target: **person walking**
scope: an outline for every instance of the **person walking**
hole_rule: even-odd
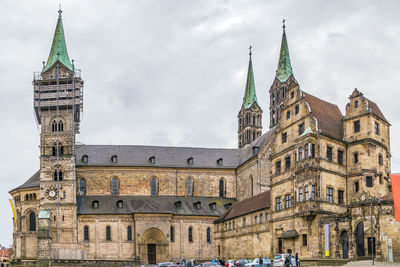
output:
[[[300,266],[300,262],[298,254],[298,253],[297,251],[295,255],[296,267],[299,267]]]
[[[292,255],[290,250],[289,253],[288,257],[290,266],[293,267],[292,259]]]
[[[259,260],[259,264],[262,265],[263,264],[263,260],[260,254]]]
[[[289,255],[285,255],[285,259],[284,264],[285,267],[290,267]]]

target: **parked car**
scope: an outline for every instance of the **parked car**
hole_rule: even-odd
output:
[[[227,260],[225,264],[225,267],[235,267],[235,260]]]
[[[240,259],[235,262],[236,267],[244,267],[244,265],[251,262],[251,260],[249,259]]]
[[[161,262],[163,263],[160,263],[159,262],[158,267],[165,267],[170,266],[171,267],[171,265],[176,265],[174,263],[170,262]]]
[[[250,262],[245,264],[244,267],[270,267],[272,266],[271,261],[270,259],[263,257],[262,258],[262,263],[261,265],[259,261],[260,259],[261,258],[256,258],[252,261]]]
[[[273,267],[280,267],[284,266],[284,264],[287,253],[283,253],[285,254],[281,254],[275,255],[273,262]],[[296,266],[295,256],[293,255],[292,254],[291,261],[293,266]]]
[[[220,263],[205,262],[206,263],[202,263],[195,266],[196,267],[225,267],[219,264]]]

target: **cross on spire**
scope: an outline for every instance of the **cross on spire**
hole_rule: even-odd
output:
[[[252,47],[250,44],[249,51],[249,55],[251,59],[252,53]]]
[[[283,26],[282,27],[284,31],[286,27],[285,24],[286,20],[284,18],[282,21]]]

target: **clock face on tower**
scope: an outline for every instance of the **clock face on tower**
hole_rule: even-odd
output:
[[[47,189],[45,194],[47,199],[52,200],[53,200],[57,199],[58,193],[57,188],[54,186],[52,186]]]

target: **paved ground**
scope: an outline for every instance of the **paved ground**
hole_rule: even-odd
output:
[[[371,266],[382,267],[391,267],[400,266],[400,263],[398,262],[395,263],[391,262],[375,262],[375,265],[372,265],[372,261],[370,260],[366,260],[368,261],[356,261],[350,262],[342,266],[349,267],[362,267],[366,266],[367,267]],[[328,267],[330,266],[325,266]]]

